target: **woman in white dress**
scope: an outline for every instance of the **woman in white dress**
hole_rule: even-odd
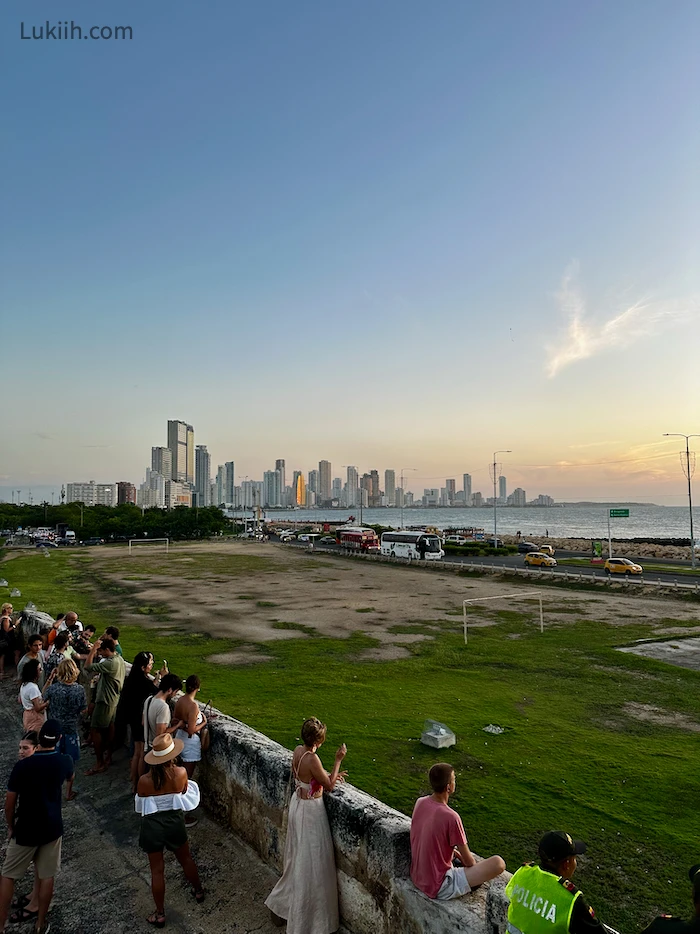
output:
[[[346,772],[340,772],[340,766],[348,750],[343,743],[336,752],[333,770],[329,775],[325,770],[317,753],[326,738],[326,725],[316,718],[310,718],[303,723],[301,735],[303,744],[296,747],[293,754],[292,771],[296,786],[289,805],[288,824],[284,857],[284,873],[265,902],[272,914],[287,921],[287,934],[333,934],[339,927],[337,884],[333,845],[323,799],[323,791],[332,791],[337,783],[345,780]]]

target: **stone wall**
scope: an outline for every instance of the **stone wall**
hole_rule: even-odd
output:
[[[504,934],[506,902],[503,891],[508,874],[454,902],[435,902],[417,891],[409,879],[410,853],[409,835],[410,819],[347,783],[324,797],[335,848],[342,926],[353,934],[445,934],[462,931],[471,934]],[[250,844],[262,858],[281,872],[285,837],[285,809],[291,793],[290,772],[291,752],[238,720],[219,714],[211,721],[211,745],[198,775],[204,799],[213,816]]]

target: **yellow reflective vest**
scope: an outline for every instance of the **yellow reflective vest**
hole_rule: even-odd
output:
[[[510,900],[508,911],[508,934],[568,934],[570,920],[576,900],[581,894],[572,883],[534,865],[526,865],[518,869],[506,886],[506,894]]]

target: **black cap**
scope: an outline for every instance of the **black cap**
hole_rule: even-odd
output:
[[[539,844],[539,851],[541,856],[551,863],[556,863],[571,856],[582,854],[586,852],[586,846],[584,842],[573,840],[569,834],[563,831],[550,831],[543,836]]]
[[[56,745],[62,734],[62,730],[60,722],[55,719],[47,719],[40,728],[39,737],[39,743],[43,746],[51,746]]]

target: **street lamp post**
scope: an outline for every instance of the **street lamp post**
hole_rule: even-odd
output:
[[[416,471],[416,468],[410,468],[402,467],[400,472],[401,488],[400,518],[400,526],[402,530],[404,527],[403,514],[405,498],[404,479],[404,471]]]
[[[694,530],[691,480],[695,469],[695,456],[693,452],[692,468],[691,465],[691,453],[689,447],[689,438],[700,437],[700,434],[664,433],[664,437],[680,437],[685,438],[686,442],[685,453],[685,463],[683,467],[684,472],[687,479],[690,527],[691,567],[695,570],[696,564]],[[683,452],[681,452],[681,462],[683,465]]]
[[[494,550],[497,546],[497,488],[498,478],[500,471],[497,462],[497,455],[500,453],[513,453],[510,449],[501,450],[495,451],[493,455],[493,462],[491,466],[492,471],[493,489],[494,524],[494,539],[493,544]]]

